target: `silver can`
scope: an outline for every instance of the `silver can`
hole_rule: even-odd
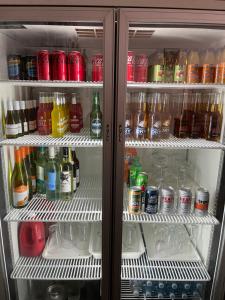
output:
[[[208,213],[209,198],[209,194],[208,190],[207,190],[203,188],[199,188],[196,193],[195,199],[194,210],[195,214],[198,216],[206,216]]]
[[[66,300],[66,296],[65,287],[63,285],[59,284],[54,284],[50,285],[47,289],[47,300]]]
[[[173,212],[174,206],[174,189],[171,187],[161,188],[160,199],[161,213],[165,214],[169,214]]]
[[[183,215],[190,214],[191,210],[192,194],[191,189],[189,188],[183,188],[179,189],[178,209],[178,213]]]

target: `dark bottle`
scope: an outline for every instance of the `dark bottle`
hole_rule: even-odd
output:
[[[184,96],[182,111],[180,119],[180,123],[179,136],[181,138],[189,138],[191,134],[192,121],[193,111],[192,106],[192,102],[190,97],[188,93],[185,93]]]
[[[20,108],[19,101],[14,101],[13,106],[14,106],[14,110],[15,118],[17,123],[18,129],[18,136],[23,136],[23,132],[22,123],[20,115]]]
[[[183,93],[179,94],[176,93],[174,96],[172,103],[172,108],[171,110],[173,114],[173,125],[172,123],[173,131],[173,135],[178,138],[179,138],[180,123],[181,113],[182,115],[183,97],[184,97]]]
[[[13,104],[12,101],[8,101],[7,106],[6,124],[6,138],[10,138],[9,139],[13,138],[17,138],[18,136],[18,129],[17,120],[16,120],[13,108]]]
[[[199,93],[195,93],[193,96],[194,112],[193,110],[192,120],[191,133],[190,137],[194,139],[197,138],[201,138],[204,128],[204,116],[205,114],[203,104],[201,98],[201,94]]]
[[[29,161],[27,153],[27,147],[23,146],[25,147],[21,147],[21,153],[23,160],[23,165],[24,163],[23,168],[24,168],[28,178],[29,192],[29,200],[31,200],[33,196],[32,185],[31,170]]]
[[[29,134],[28,123],[28,122],[25,110],[25,101],[20,101],[20,115],[22,123],[22,127],[24,135],[25,135]]]
[[[72,159],[74,163],[73,166],[73,173],[74,179],[76,176],[76,188],[78,188],[80,184],[80,172],[79,161],[76,155],[75,148],[76,147],[72,147]],[[74,189],[75,191],[75,186]]]
[[[219,141],[221,132],[223,118],[222,114],[223,108],[222,102],[220,98],[221,96],[221,94],[214,94],[214,100],[212,100],[211,105],[210,113],[209,118],[209,128],[208,135],[207,139],[210,140],[215,141]]]
[[[66,200],[67,201],[72,199],[73,195],[73,190],[74,192],[73,185],[73,167],[71,163],[69,161],[69,149],[66,147],[64,147],[63,150],[63,158],[60,167],[60,188],[61,196],[62,200]]]
[[[167,139],[170,137],[171,125],[171,121],[172,119],[170,111],[169,100],[169,95],[166,93],[164,93],[163,98],[163,103],[161,117],[161,138],[163,139]]]
[[[96,139],[101,139],[102,137],[102,113],[100,109],[100,99],[99,92],[96,92],[93,96],[92,110],[90,116],[90,134],[91,138]]]

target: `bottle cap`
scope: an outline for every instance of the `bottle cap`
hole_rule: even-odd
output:
[[[15,110],[20,110],[20,105],[19,101],[14,101],[13,105]]]
[[[55,158],[55,151],[54,146],[50,146],[49,149],[49,158]]]
[[[9,111],[13,111],[13,103],[10,99],[7,103],[7,108]]]

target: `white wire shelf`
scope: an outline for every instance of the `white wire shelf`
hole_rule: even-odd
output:
[[[204,265],[201,261],[195,262],[169,261],[149,260],[146,253],[138,259],[123,259],[121,269],[121,280],[152,280],[175,281],[202,281],[200,282],[210,281],[210,277]]]
[[[223,84],[206,84],[198,83],[194,84],[182,83],[163,83],[145,82],[128,82],[127,85],[128,88],[141,89],[219,89],[221,90],[225,88],[225,85]]]
[[[14,279],[19,279],[54,280],[97,280],[101,279],[101,260],[97,260],[92,257],[84,259],[53,259],[49,260],[39,257],[20,257],[17,261],[10,278]]]
[[[127,148],[131,147],[140,148],[159,148],[168,149],[225,149],[225,145],[222,144],[218,142],[210,141],[203,139],[188,139],[190,138],[184,139],[180,139],[175,137],[171,137],[168,139],[157,141],[153,141],[143,140],[145,141],[130,140],[126,141],[125,144]]]
[[[83,128],[80,133],[69,133],[65,134],[65,136],[61,138],[54,138],[49,135],[45,135],[33,134],[27,135],[14,139],[5,139],[0,142],[0,145],[15,145],[22,146],[20,145],[37,146],[62,146],[60,147],[66,146],[87,147],[102,147],[103,143],[102,140],[98,139],[91,139],[88,128]]]
[[[6,84],[12,86],[19,86],[30,87],[28,86],[35,87],[65,87],[72,88],[101,88],[103,87],[103,83],[101,82],[95,82],[87,81],[83,82],[71,81],[56,81],[58,80],[53,81],[49,80],[50,81],[38,80],[1,80],[0,83]]]
[[[129,281],[127,281],[123,280],[121,283],[121,300],[141,300],[154,299],[158,299],[158,297],[157,296],[153,297],[146,297],[144,294],[142,289],[140,289],[140,293],[138,297],[134,296],[130,287]],[[203,298],[199,297],[194,297],[188,294],[187,299],[192,299],[199,300]],[[179,296],[177,296],[173,299],[181,299],[181,297]],[[172,299],[168,297],[167,297],[163,297],[163,299]]]
[[[48,201],[44,195],[35,195],[34,197],[25,208],[19,209],[12,208],[3,220],[10,222],[32,221],[49,222],[97,222],[102,220],[102,195],[101,182],[99,178],[89,177],[82,179],[80,186],[76,192],[72,201],[64,201],[60,200],[56,201]]]

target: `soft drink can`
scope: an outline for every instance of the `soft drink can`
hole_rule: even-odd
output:
[[[9,79],[13,80],[17,80],[22,79],[21,76],[21,56],[19,55],[9,55],[8,58],[8,75]]]
[[[66,55],[64,51],[61,50],[57,50],[52,53],[52,80],[66,80],[67,78],[67,68]]]
[[[145,189],[147,185],[148,181],[148,174],[145,172],[139,172],[136,179],[136,186],[139,186],[141,188],[142,192],[141,199],[142,197],[141,202],[141,211],[144,212],[145,210]]]
[[[130,188],[129,187],[128,198],[128,212],[131,214],[140,214],[141,210],[141,203],[142,191],[140,187],[139,186],[135,186]]]
[[[38,73],[38,80],[50,80],[50,72],[49,55],[49,51],[47,50],[42,50],[38,52],[38,69],[37,67]]]
[[[101,54],[97,54],[92,57],[92,81],[96,82],[101,81],[103,81],[103,55]]]
[[[161,191],[161,195],[160,199],[161,205],[161,212],[164,214],[168,214],[173,212],[174,204],[174,191],[172,187],[168,187],[166,188],[162,188]]]
[[[191,209],[192,194],[190,188],[183,188],[179,189],[179,200],[178,213],[181,214],[185,215],[190,213]]]
[[[36,80],[37,78],[37,57],[35,56],[27,56],[26,59],[26,79],[29,80]]]
[[[135,79],[135,56],[133,51],[128,51],[127,62],[127,81],[132,81],[132,83]]]
[[[209,198],[209,194],[208,190],[207,190],[203,188],[199,188],[196,193],[194,208],[194,211],[196,215],[201,217],[202,216],[206,216],[208,213]]]
[[[68,80],[73,81],[85,81],[86,73],[85,61],[83,56],[82,55],[79,51],[73,51],[68,54]]]
[[[157,187],[153,186],[148,186],[146,187],[145,196],[145,212],[149,214],[156,214],[158,211],[158,196],[159,192]]]
[[[135,81],[138,82],[147,82],[148,68],[148,59],[147,55],[143,54],[139,54],[141,55],[137,55],[135,59]]]

